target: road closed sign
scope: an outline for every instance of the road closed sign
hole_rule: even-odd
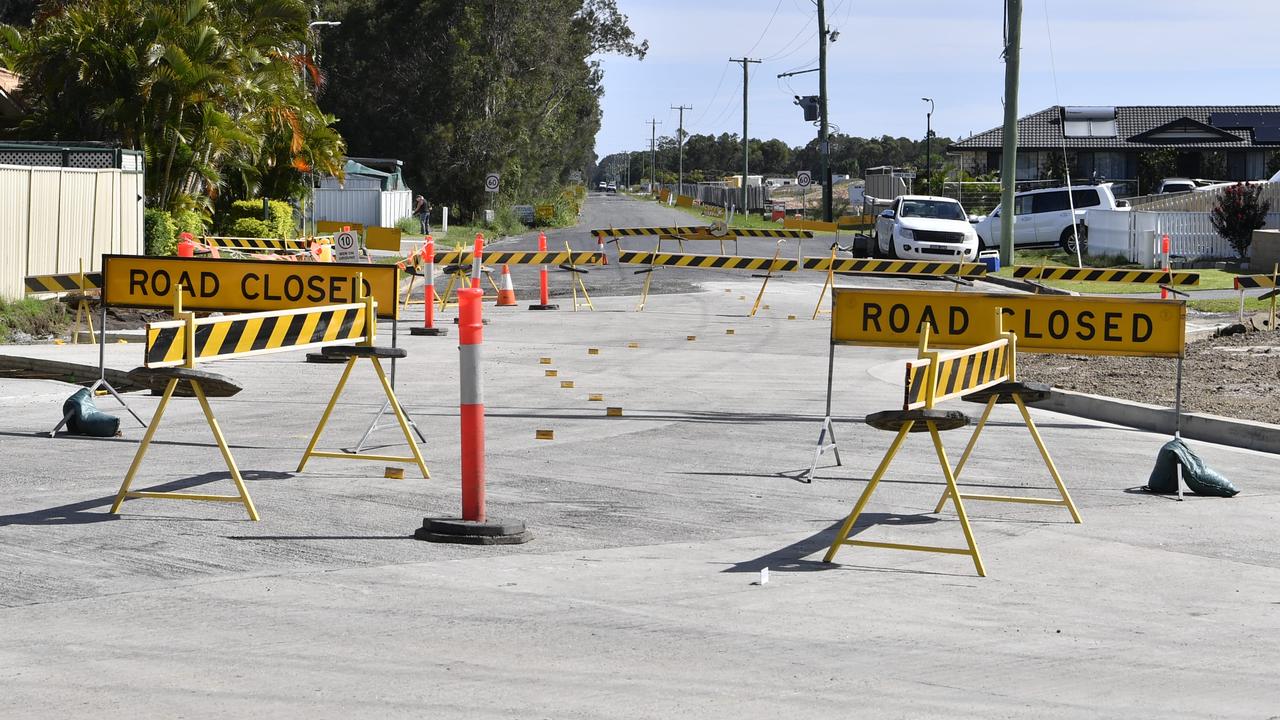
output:
[[[972,347],[991,341],[996,335],[996,308],[1004,315],[1003,329],[1016,334],[1019,352],[1101,355],[1180,357],[1185,345],[1185,302],[1179,301],[1097,297],[837,288],[834,295],[831,342],[844,344],[915,347],[919,341],[919,327],[927,321],[931,327],[930,345],[941,347]]]
[[[103,255],[103,301],[109,307],[171,308],[175,286],[184,286],[184,307],[189,310],[229,312],[246,312],[291,309],[356,302],[355,282],[357,274],[363,274],[366,291],[377,302],[377,317],[391,319],[398,317],[398,270],[395,265],[329,263],[305,263],[246,260]]]

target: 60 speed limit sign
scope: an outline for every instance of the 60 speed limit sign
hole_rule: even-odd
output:
[[[333,241],[336,259],[341,262],[353,262],[358,260],[358,237],[356,233],[352,231],[343,231],[334,234]]]
[[[488,173],[485,178],[485,192],[495,193],[499,191],[500,183],[500,175],[497,173]]]
[[[797,171],[797,184],[801,187],[809,187],[812,183],[812,178],[811,171],[805,170]]]

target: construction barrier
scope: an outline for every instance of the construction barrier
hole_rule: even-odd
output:
[[[792,272],[798,269],[800,265],[797,260],[763,257],[662,253],[623,251],[618,254],[621,264],[673,267],[780,272]]]
[[[875,229],[876,215],[846,215],[838,218],[836,224],[840,230],[864,231]]]
[[[986,264],[975,263],[928,261],[862,259],[826,257],[811,257],[804,260],[803,266],[805,270],[839,273],[854,273],[929,276],[949,276],[971,278],[983,277],[987,272]]]
[[[511,251],[507,252],[487,251],[483,253],[483,260],[494,265],[585,265],[602,264],[604,253],[588,251],[576,252],[567,251],[562,252],[528,251]],[[470,251],[454,250],[452,251],[436,251],[435,256],[435,263],[439,265],[471,265],[474,260],[474,253]]]
[[[401,252],[402,231],[398,228],[390,228],[373,226],[368,228],[365,234],[365,245],[367,249],[395,252]]]
[[[332,244],[332,238],[327,236],[290,239],[258,238],[225,236],[201,236],[200,241],[212,248],[257,251],[277,252],[282,251],[308,251],[313,243]]]
[[[1275,277],[1271,275],[1262,275],[1239,275],[1234,278],[1234,288],[1237,290],[1267,288],[1277,288],[1277,281]]]
[[[374,298],[381,318],[394,319],[398,317],[399,269],[394,265],[351,263],[283,263],[266,260],[254,260],[103,255],[103,303],[112,307],[166,308],[172,306],[174,289],[181,285],[186,288],[185,305],[188,309],[225,312],[247,312],[289,309],[354,302],[357,297],[356,278],[363,277],[364,291]]]
[[[340,232],[347,229],[360,233],[364,230],[364,225],[361,223],[341,221],[318,221],[316,224],[316,233],[329,234]]]
[[[24,281],[24,291],[26,295],[49,294],[59,295],[94,290],[100,290],[102,286],[102,272],[78,272],[61,274],[25,276]]]
[[[806,219],[792,216],[788,216],[783,218],[783,225],[784,229],[804,230],[822,232],[836,232],[840,229],[837,223]]]
[[[1048,280],[1117,283],[1160,284],[1178,286],[1195,286],[1199,284],[1200,274],[1193,272],[1174,272],[1163,270],[1106,269],[1047,266],[1013,266],[1012,273],[1014,278],[1042,281]]]
[[[813,237],[812,232],[805,230],[786,229],[736,228],[717,225],[703,225],[699,226],[678,226],[627,228],[606,228],[591,230],[594,235],[613,238],[626,237],[658,237],[664,239],[721,239],[728,240],[747,237],[758,238],[773,238],[808,239]]]
[[[252,521],[259,517],[208,399],[205,384],[225,384],[225,378],[195,369],[198,362],[260,355],[266,353],[323,347],[326,354],[348,358],[342,375],[296,470],[301,473],[310,457],[370,460],[415,463],[426,478],[430,475],[379,358],[405,356],[403,349],[375,347],[377,309],[373,297],[357,290],[356,302],[337,305],[219,317],[198,318],[184,306],[184,290],[181,284],[172,291],[174,320],[148,324],[144,366],[166,381],[165,390],[109,512],[116,514],[125,500],[131,498],[240,502]],[[131,485],[179,383],[185,383],[197,398],[238,492],[234,495],[160,491],[131,491]],[[363,358],[370,360],[413,453],[409,457],[315,451],[316,445],[356,362]],[[363,277],[356,275],[356,288],[363,287]]]
[[[832,562],[838,550],[845,545],[890,549],[967,555],[971,557],[978,575],[985,576],[985,571],[956,479],[940,437],[940,432],[968,426],[969,418],[962,413],[935,410],[935,404],[962,394],[981,390],[1010,380],[1015,363],[1016,337],[1010,333],[1001,333],[998,339],[973,348],[947,353],[940,353],[929,348],[929,323],[921,323],[918,358],[906,366],[906,398],[902,409],[874,413],[867,416],[866,423],[878,429],[896,431],[895,438],[850,513],[842,524],[824,558],[824,562]],[[929,432],[950,498],[954,504],[966,542],[966,548],[942,547],[852,539],[849,534],[910,432],[921,432],[920,425]],[[969,368],[971,372],[960,373],[961,367]],[[999,310],[992,312],[999,321]],[[919,400],[910,400],[917,393]],[[980,367],[982,372],[971,371]]]

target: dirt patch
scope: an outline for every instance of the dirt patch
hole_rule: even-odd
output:
[[[1280,332],[1261,331],[1188,342],[1183,371],[1183,409],[1188,412],[1199,412],[1280,425]],[[1175,399],[1176,359],[1058,355],[1020,353],[1018,359],[1019,376],[1031,381],[1044,382],[1058,388],[1173,407]]]

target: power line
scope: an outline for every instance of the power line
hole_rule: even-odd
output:
[[[753,52],[766,35],[783,1],[784,0],[779,0],[764,28],[754,44],[748,50],[746,54],[748,55]]]

